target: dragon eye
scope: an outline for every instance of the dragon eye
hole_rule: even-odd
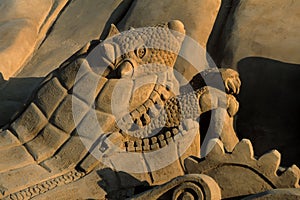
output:
[[[136,49],[135,52],[136,56],[140,58],[143,58],[144,57],[146,53],[146,49],[145,46],[143,46],[141,47]]]

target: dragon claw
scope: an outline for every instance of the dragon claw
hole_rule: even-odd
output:
[[[239,94],[240,89],[241,85],[241,81],[240,81],[238,72],[235,71],[231,69],[222,69],[221,72],[222,77],[224,81],[225,88],[227,93],[232,94]]]

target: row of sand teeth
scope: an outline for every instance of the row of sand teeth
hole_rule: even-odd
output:
[[[173,96],[165,87],[161,86],[156,86],[154,90],[158,92],[152,92],[150,99],[146,101],[146,103],[142,105],[143,109],[139,107],[136,114],[140,114],[141,122],[148,113],[151,117],[155,118],[159,117],[159,120],[152,120],[157,122],[153,126],[155,127],[144,127],[147,128],[174,127],[179,125],[182,119],[193,118],[197,118],[201,113],[198,103],[198,99],[204,91],[204,89],[193,92],[188,93],[178,96]],[[159,93],[162,99],[155,100],[151,97],[153,93],[155,94]],[[155,106],[159,106],[160,111],[154,108]],[[162,106],[164,106],[164,110],[162,110]],[[146,123],[149,124],[150,120]],[[154,100],[156,103],[153,104]],[[169,94],[169,96],[166,95]]]
[[[164,147],[169,144],[170,144],[175,141],[175,136],[179,134],[182,130],[181,126],[178,128],[172,128],[170,132],[170,130],[160,134],[158,136],[154,136],[150,138],[139,139],[134,141],[129,141],[125,142],[125,145],[126,151],[131,152],[138,152],[153,151]]]
[[[199,116],[201,111],[199,110],[198,101],[198,96],[204,91],[199,91],[185,94],[181,96],[172,97],[162,102],[164,105],[165,110],[161,106],[158,108],[154,108],[159,104],[154,104],[152,99],[148,99],[145,104],[144,104],[137,109],[131,113],[133,115],[128,115],[122,119],[123,126],[125,123],[128,131],[132,125],[133,118],[135,118],[135,122],[140,121],[144,121],[147,126],[144,126],[132,131],[130,135],[137,138],[146,138],[150,135],[153,135],[154,131],[161,128],[165,127],[167,128],[176,127],[181,124],[181,120],[190,118],[195,119]],[[162,92],[168,90],[162,86],[157,86],[154,94],[158,94],[158,92]]]
[[[151,121],[151,117],[154,118],[158,116],[162,107],[164,107],[165,102],[173,95],[169,90],[169,89],[161,85],[156,84],[149,98],[146,102],[130,113],[130,115],[134,123],[138,125],[139,127],[143,127],[150,123]],[[158,127],[160,126],[155,126]]]

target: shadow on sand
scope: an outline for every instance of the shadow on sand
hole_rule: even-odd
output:
[[[270,59],[259,57],[248,57],[239,61],[238,65],[238,69],[242,83],[241,92],[238,98],[240,105],[240,109],[238,113],[236,127],[239,138],[248,138],[252,141],[256,155],[260,155],[272,149],[277,149],[282,155],[282,160],[281,165],[288,166],[295,164],[300,165],[300,150],[299,146],[300,142],[299,128],[300,114],[300,65],[285,63]]]

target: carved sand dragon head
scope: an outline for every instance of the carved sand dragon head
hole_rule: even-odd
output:
[[[179,89],[179,85],[174,75],[173,68],[182,43],[184,38],[185,29],[183,23],[177,20],[174,20],[169,22],[151,27],[147,27],[135,29],[131,28],[130,30],[120,33],[116,27],[112,25],[106,40],[101,43],[88,55],[87,59],[93,70],[102,75],[102,77],[107,79],[106,85],[96,100],[96,107],[105,112],[115,115],[117,121],[129,113],[134,123],[141,127],[149,123],[150,119],[148,110],[156,104],[162,106],[166,100],[178,93]]]

